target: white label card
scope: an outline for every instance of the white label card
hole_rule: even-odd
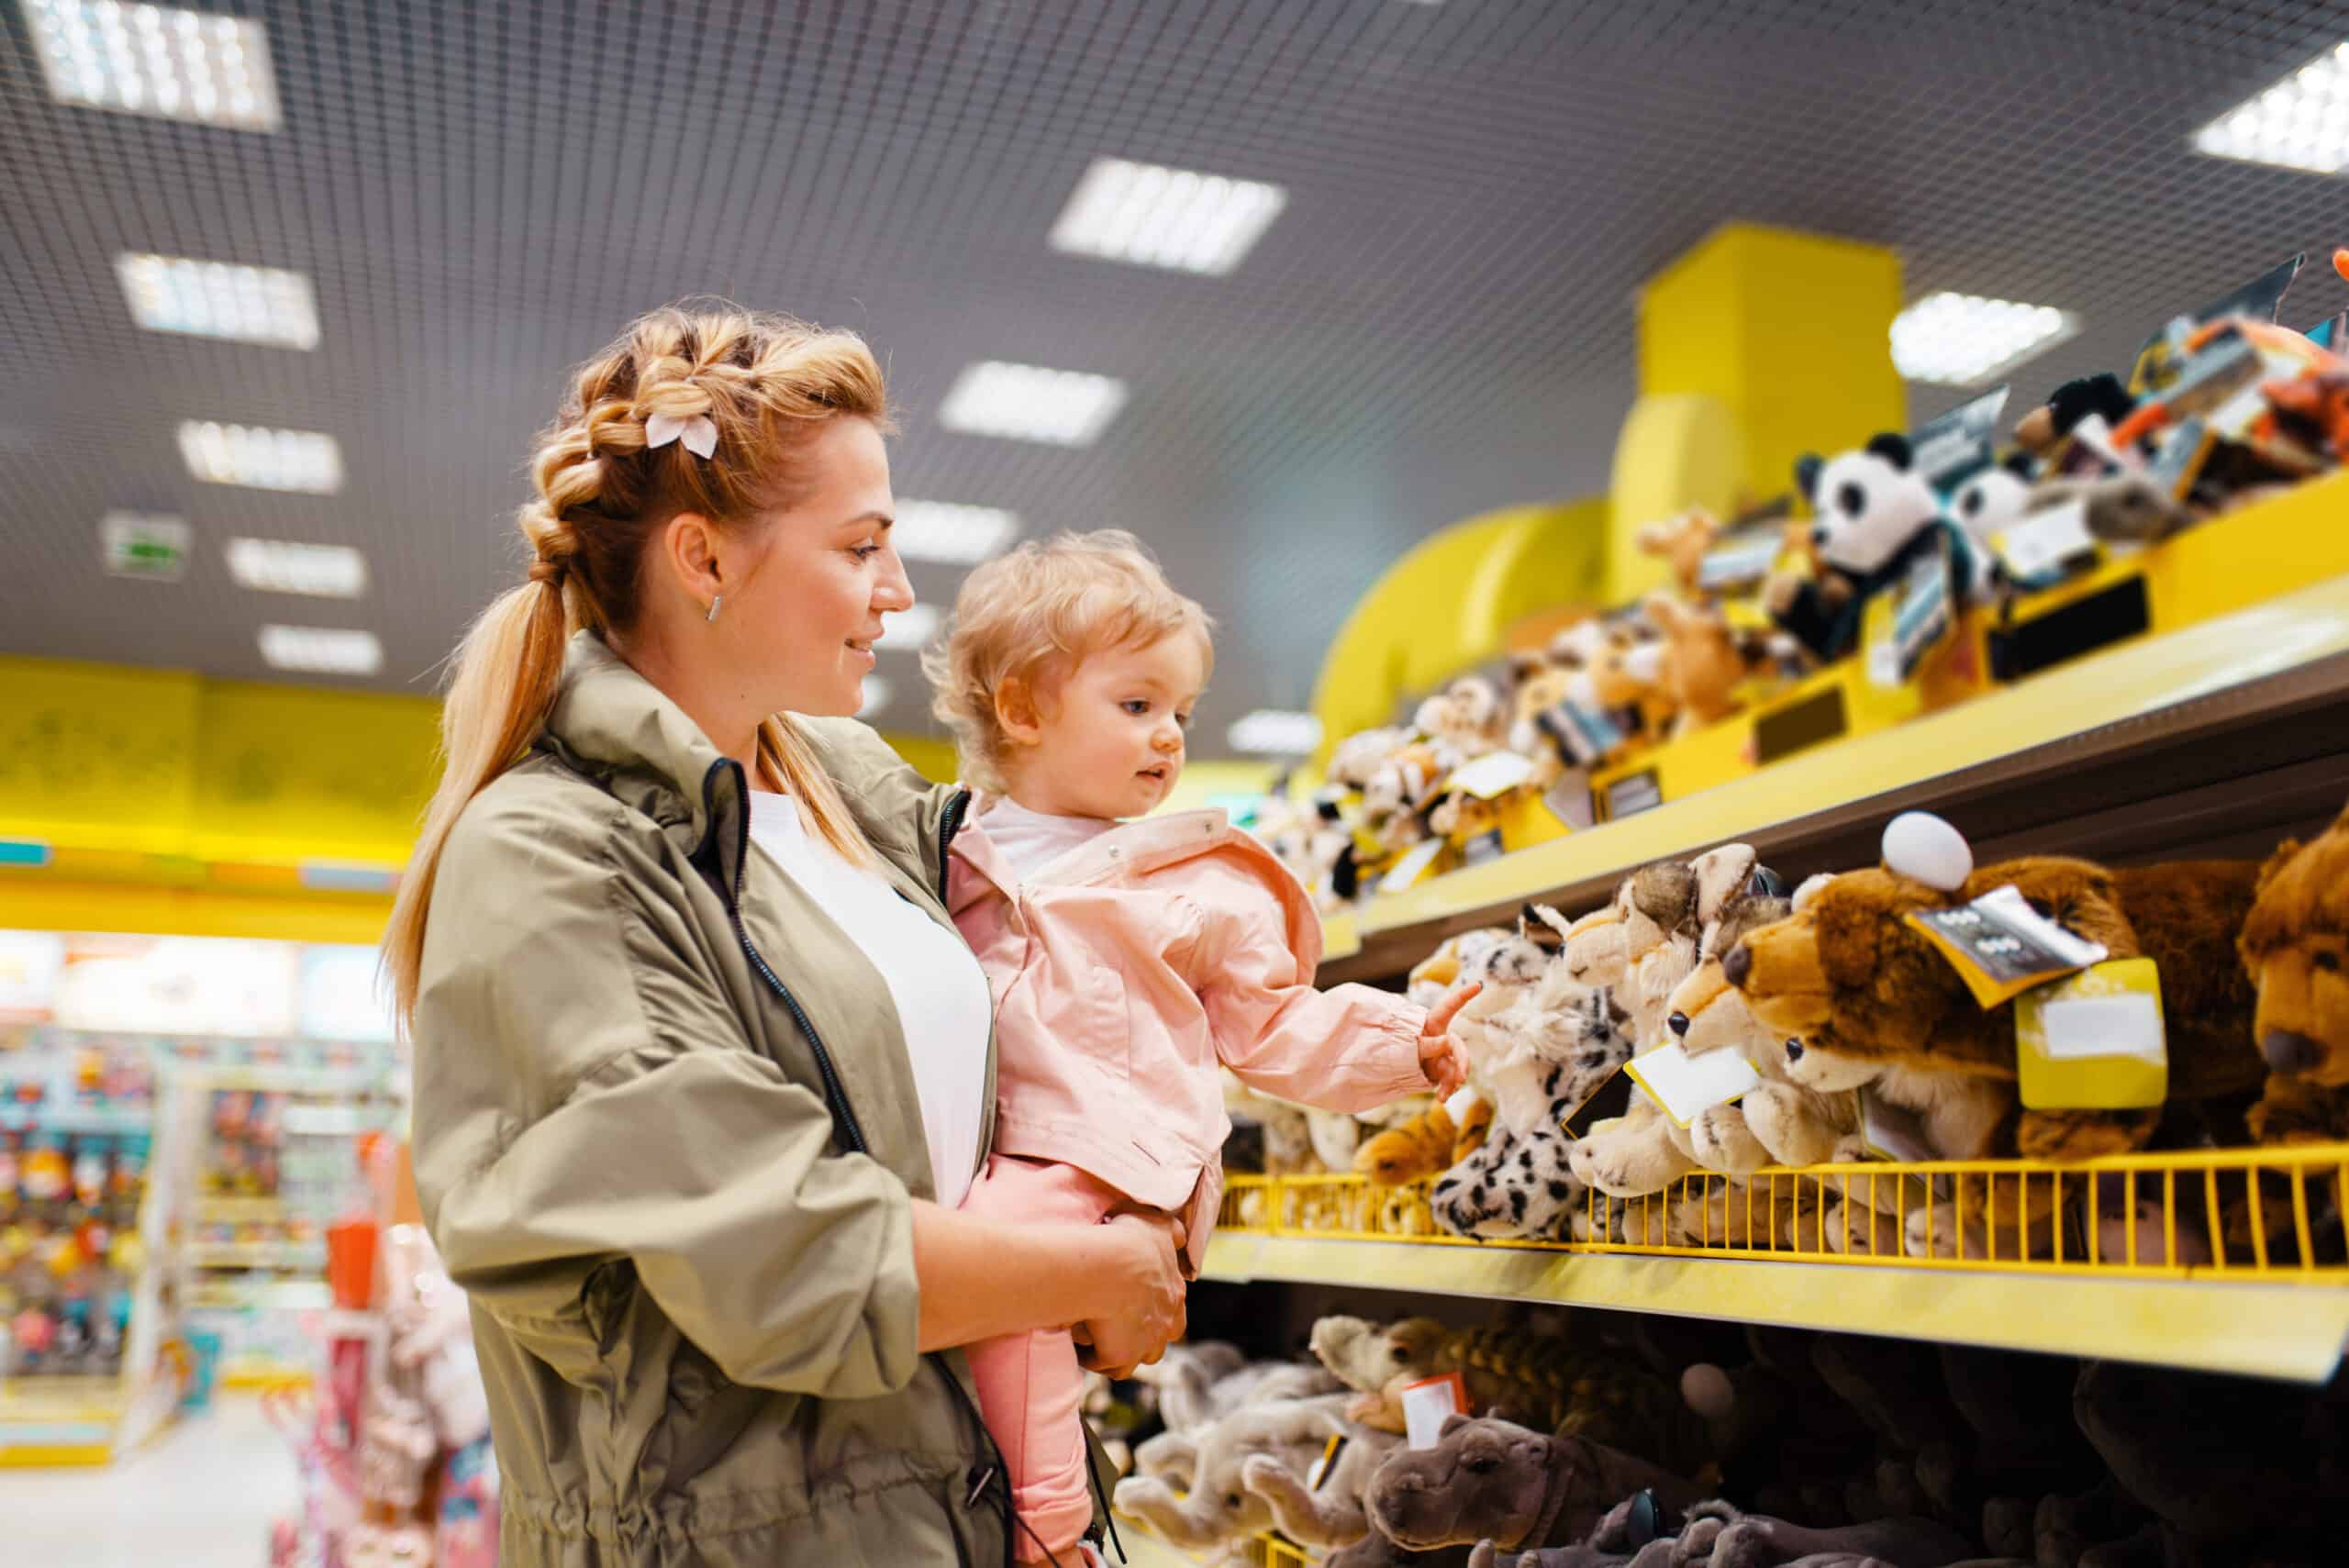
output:
[[[2166,1062],[2165,1036],[2158,998],[2143,993],[2125,993],[2109,995],[2074,997],[2046,1002],[2040,1007],[2046,1055],[2062,1060],[2130,1055],[2158,1063]]]
[[[1423,878],[1446,846],[1441,838],[1423,840],[1404,855],[1387,873],[1380,884],[1384,893],[1397,893],[1409,888]]]
[[[1735,1101],[1763,1083],[1760,1073],[1742,1054],[1728,1049],[1689,1056],[1677,1042],[1663,1045],[1632,1059],[1628,1070],[1673,1121],[1684,1129],[1707,1109]]]
[[[1448,1376],[1406,1386],[1401,1394],[1408,1447],[1413,1450],[1431,1450],[1436,1447],[1442,1426],[1453,1414],[1462,1414],[1458,1400],[1459,1385],[1456,1378]]]
[[[1451,773],[1446,786],[1481,799],[1491,799],[1532,779],[1538,765],[1531,760],[1509,751],[1495,751],[1461,765]]]
[[[2030,581],[2062,572],[2073,561],[2096,554],[2097,542],[2086,528],[2087,501],[2074,500],[2040,511],[1997,533],[1993,541],[1996,551],[2009,571],[2018,580]]]

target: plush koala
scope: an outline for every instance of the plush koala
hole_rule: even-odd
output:
[[[1551,1437],[1498,1418],[1455,1416],[1445,1421],[1434,1448],[1390,1453],[1373,1479],[1365,1499],[1372,1522],[1382,1536],[1415,1551],[1490,1540],[1511,1551],[1581,1540],[1622,1499],[1643,1489],[1653,1490],[1667,1508],[1683,1512],[1701,1499],[1696,1485],[1641,1459],[1577,1437]]]
[[[2262,1102],[2251,1112],[2253,1135],[2263,1143],[2323,1142],[2349,1138],[2349,809],[2306,846],[2287,841],[2260,871],[2254,904],[2242,929],[2237,947],[2255,991],[2254,1036],[2270,1073]]]

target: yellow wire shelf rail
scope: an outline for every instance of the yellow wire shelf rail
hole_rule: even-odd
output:
[[[1699,1173],[1653,1196],[1620,1201],[1587,1193],[1561,1224],[1578,1240],[1486,1241],[1438,1233],[1422,1188],[1381,1189],[1353,1176],[1232,1177],[1204,1274],[1229,1282],[1280,1281],[1532,1300],[2136,1361],[2314,1382],[2330,1378],[2349,1342],[2349,1261],[2341,1225],[2349,1188],[2349,1144],[2130,1155],[2068,1165],[2021,1161],[1845,1164],[1765,1171],[1743,1182]]]

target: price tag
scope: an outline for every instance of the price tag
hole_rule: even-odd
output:
[[[2079,498],[2038,511],[1993,536],[1991,546],[2016,583],[2035,587],[2058,579],[2081,566],[2094,563],[2098,554],[2098,542],[2086,529],[2087,501]]]
[[[1904,921],[1925,935],[1957,972],[1982,1007],[1996,1007],[2030,988],[2105,960],[2110,954],[2101,944],[2085,940],[2033,910],[2010,884],[1957,907],[1908,913]]]
[[[1538,765],[1529,759],[1507,751],[1492,752],[1454,768],[1449,776],[1446,787],[1480,799],[1493,799],[1532,780]]]
[[[2139,958],[2101,962],[2070,977],[2024,993],[2015,1003],[2020,1096],[2027,1108],[2135,1108],[2160,1105],[2166,1098],[2166,1047],[2157,964],[2152,959]]]
[[[1414,1451],[1436,1448],[1442,1426],[1454,1414],[1467,1414],[1467,1394],[1463,1374],[1455,1371],[1405,1385],[1399,1395],[1406,1424],[1407,1446]]]
[[[1676,1042],[1668,1042],[1633,1058],[1624,1069],[1678,1127],[1687,1129],[1705,1110],[1738,1100],[1764,1082],[1760,1073],[1742,1053],[1728,1050],[1708,1051],[1692,1057]]]
[[[1920,663],[1954,625],[1954,617],[1948,559],[1937,541],[1936,548],[1922,551],[1904,573],[1897,588],[1868,606],[1869,631],[1865,667],[1872,684],[1887,688],[1905,685]]]

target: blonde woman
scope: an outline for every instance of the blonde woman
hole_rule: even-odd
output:
[[[893,548],[882,373],[862,340],[767,317],[667,309],[640,319],[585,367],[533,464],[538,495],[521,510],[529,576],[492,606],[459,649],[444,716],[446,768],[395,911],[384,958],[416,1049],[415,1165],[429,1229],[473,1307],[502,1473],[506,1565],[1001,1563],[1016,1523],[956,1346],[1076,1324],[1108,1367],[1152,1359],[1182,1325],[1178,1225],[1140,1215],[1095,1225],[1020,1225],[953,1212],[988,1152],[995,1065],[987,988],[940,896],[963,797],[926,784],[852,718],[885,616],[912,603]]]

